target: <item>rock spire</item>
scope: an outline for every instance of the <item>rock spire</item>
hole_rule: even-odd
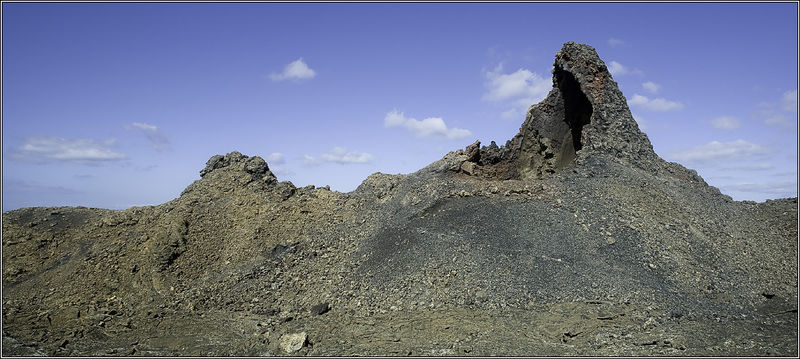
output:
[[[632,116],[625,99],[605,64],[592,46],[568,42],[556,53],[553,71],[553,88],[543,101],[530,107],[518,134],[501,148],[494,144],[479,148],[479,141],[467,147],[465,154],[470,158],[459,167],[465,173],[500,179],[524,178],[541,178],[559,171],[594,154],[606,154],[635,163],[644,160],[651,160],[656,157],[649,139],[641,132]]]

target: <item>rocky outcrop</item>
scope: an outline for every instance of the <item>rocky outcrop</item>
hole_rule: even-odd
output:
[[[264,183],[271,184],[277,182],[276,176],[270,171],[267,163],[261,157],[257,156],[249,157],[238,152],[234,151],[223,156],[219,155],[212,156],[207,162],[205,168],[199,172],[202,178],[216,170],[224,168],[241,171],[248,173],[252,176],[251,180],[256,181],[263,181]]]
[[[497,179],[515,179],[542,178],[555,173],[592,155],[608,155],[634,163],[651,160],[657,157],[647,136],[640,131],[630,112],[625,99],[604,63],[593,48],[587,45],[569,42],[556,54],[553,71],[553,88],[544,100],[530,108],[518,134],[502,147],[498,147],[494,142],[477,150],[479,142],[468,147],[464,152],[468,158],[457,168],[466,174]]]
[[[278,200],[285,200],[294,195],[297,188],[289,181],[278,182],[277,178],[270,170],[267,162],[258,156],[250,157],[235,151],[224,155],[214,155],[207,162],[205,167],[200,172],[201,179],[191,184],[182,192],[182,196],[189,194],[215,198],[244,189],[264,193]]]

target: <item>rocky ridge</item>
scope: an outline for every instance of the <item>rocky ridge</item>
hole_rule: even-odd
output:
[[[689,169],[660,159],[630,114],[625,99],[602,61],[591,46],[567,42],[555,56],[552,90],[542,102],[531,106],[518,134],[502,146],[476,142],[408,175],[372,174],[354,192],[344,193],[279,181],[262,158],[236,152],[211,157],[197,179],[177,199],[160,205],[116,211],[85,208],[29,208],[3,213],[3,355],[671,355],[797,355],[797,198],[754,203],[733,201]]]

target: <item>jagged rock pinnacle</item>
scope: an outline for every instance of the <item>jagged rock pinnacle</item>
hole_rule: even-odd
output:
[[[471,155],[468,161],[476,164],[459,166],[467,169],[469,173],[497,179],[526,178],[540,178],[557,172],[564,168],[593,154],[607,154],[633,162],[650,159],[656,157],[649,139],[639,129],[629,110],[625,99],[604,63],[591,46],[567,41],[556,55],[553,70],[553,88],[544,100],[530,108],[518,134],[503,147],[499,147],[495,144],[481,148],[479,153]]]

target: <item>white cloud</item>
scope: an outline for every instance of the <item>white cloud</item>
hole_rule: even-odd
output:
[[[120,160],[127,157],[123,154],[115,152],[109,148],[114,144],[115,140],[112,139],[99,143],[86,139],[68,140],[60,137],[42,136],[28,137],[23,144],[14,151],[11,157],[21,160],[35,162],[46,162],[57,161],[70,162],[84,164],[96,164],[102,162]]]
[[[135,122],[130,125],[126,125],[125,128],[130,131],[136,131],[143,134],[147,139],[151,147],[155,150],[160,152],[170,149],[170,144],[168,139],[163,133],[158,130],[157,126],[144,123]]]
[[[467,137],[472,134],[469,130],[458,128],[448,128],[442,118],[436,117],[426,118],[421,121],[411,118],[405,117],[403,113],[394,110],[386,114],[384,121],[385,127],[404,127],[418,137],[429,137],[445,139],[457,139]]]
[[[609,38],[608,40],[608,44],[612,47],[620,46],[625,44],[625,41],[615,38]]]
[[[643,71],[636,69],[632,70],[628,68],[620,63],[612,60],[607,65],[608,70],[613,76],[628,75],[626,74],[644,75]]]
[[[502,63],[493,70],[485,73],[486,80],[485,85],[488,91],[483,95],[483,99],[496,102],[509,101],[518,106],[524,106],[526,107],[539,102],[545,97],[552,87],[552,80],[549,78],[545,78],[538,74],[525,69],[520,69],[512,73],[506,74],[502,73]]]
[[[797,112],[797,89],[785,92],[781,98],[781,109],[785,112]]]
[[[628,73],[628,69],[620,63],[619,63],[615,61],[611,61],[608,67],[609,72],[614,76],[622,75]]]
[[[304,62],[302,58],[298,59],[286,65],[282,73],[277,74],[272,72],[269,76],[274,81],[280,81],[288,79],[293,79],[297,80],[310,79],[316,76],[316,72],[312,69]]]
[[[371,162],[374,158],[371,154],[363,152],[353,151],[347,151],[347,149],[342,147],[334,147],[331,152],[321,155],[321,159],[324,161],[343,164],[352,163],[367,163]]]
[[[280,164],[285,163],[285,158],[284,154],[276,152],[275,152],[268,155],[266,161],[270,164]]]
[[[321,163],[322,162],[318,159],[310,155],[306,154],[305,153],[303,160],[303,164],[309,166],[317,165]]]
[[[512,101],[518,104],[528,106],[539,102],[545,97],[552,87],[552,80],[541,76],[526,69],[520,69],[515,72],[508,74],[501,74],[502,66],[500,65],[493,71],[487,72],[485,76],[487,80],[485,84],[488,92],[483,95],[483,100],[496,101]]]
[[[728,116],[722,116],[714,119],[711,122],[714,127],[719,129],[732,130],[740,127],[741,123],[737,118]]]
[[[485,101],[492,101],[508,108],[499,115],[503,119],[518,118],[524,115],[527,109],[532,105],[541,101],[548,93],[552,87],[552,81],[549,77],[545,78],[537,73],[532,72],[526,69],[520,69],[512,73],[507,74],[503,73],[503,67],[500,63],[494,70],[484,72],[485,80],[484,86],[486,91],[481,98]]]
[[[646,90],[654,94],[658,92],[661,86],[651,81],[647,81],[647,82],[642,83],[642,87]]]
[[[741,139],[728,142],[715,141],[686,150],[672,153],[668,156],[672,160],[689,163],[697,163],[718,161],[725,160],[739,160],[750,157],[767,154],[770,152],[767,148]]]
[[[344,164],[357,164],[370,163],[375,157],[367,152],[349,151],[345,148],[336,146],[328,153],[323,154],[318,157],[316,157],[306,154],[303,160],[304,165],[309,166],[313,166],[321,164],[324,162]]]
[[[634,94],[632,98],[628,100],[629,105],[634,106],[640,106],[648,110],[655,111],[671,111],[683,109],[684,105],[678,102],[666,100],[667,99],[661,98],[649,99],[648,97],[638,94]]]

